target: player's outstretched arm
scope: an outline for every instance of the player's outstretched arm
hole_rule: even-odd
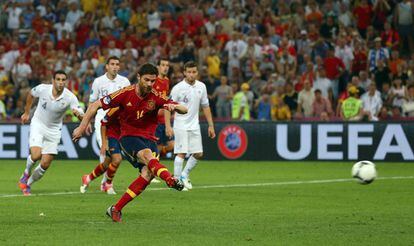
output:
[[[21,123],[24,124],[28,122],[30,117],[30,110],[32,106],[33,102],[33,97],[31,93],[28,93],[27,99],[26,100],[26,104],[25,106],[23,115],[21,117]]]
[[[171,112],[167,110],[164,110],[165,127],[166,135],[166,136],[170,138],[173,137],[174,133],[174,132],[171,126]]]
[[[179,104],[169,103],[168,104],[164,104],[163,108],[171,112],[172,111],[174,111],[180,114],[186,114],[188,110],[187,107],[184,106]]]
[[[82,136],[90,122],[92,118],[93,117],[94,117],[98,109],[102,107],[101,101],[99,100],[89,105],[89,106],[85,114],[84,115],[82,120],[80,124],[73,132],[72,136],[74,141],[76,141]]]
[[[208,123],[208,136],[213,139],[216,136],[214,127],[214,123],[213,122],[211,110],[209,106],[204,106],[206,107],[202,107],[203,111],[204,114]]]

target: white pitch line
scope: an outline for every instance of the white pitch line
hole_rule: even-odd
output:
[[[342,182],[348,182],[355,181],[355,179],[330,179],[326,180],[320,180],[298,181],[289,181],[281,182],[263,183],[241,184],[215,185],[195,186],[194,185],[193,189],[204,189],[225,188],[233,188],[252,187],[271,186],[288,185],[311,184],[337,183]],[[49,196],[70,195],[74,195],[74,194],[78,195],[82,194],[78,191],[74,191],[70,192],[66,192],[46,193],[31,194],[32,197],[41,196]],[[395,180],[410,179],[414,179],[414,176],[397,176],[393,177],[382,177],[376,178],[379,180]],[[0,194],[0,198],[19,197],[23,197],[23,194]],[[148,191],[170,190],[170,188],[149,188]],[[93,193],[91,194],[96,194],[101,192],[88,192],[88,194]]]

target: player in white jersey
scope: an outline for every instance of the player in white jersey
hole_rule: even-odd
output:
[[[107,59],[105,67],[107,72],[94,80],[92,86],[92,90],[89,99],[89,103],[92,103],[108,95],[125,87],[130,85],[130,81],[125,77],[118,74],[120,67],[120,60],[117,56],[112,56]],[[101,128],[101,121],[105,116],[107,112],[101,109],[99,109],[96,115],[94,124],[95,132],[96,139],[100,148],[102,147]],[[108,159],[105,162],[106,156],[104,153],[100,153],[99,164],[97,165],[102,165],[106,168],[109,166]],[[107,180],[106,175],[103,175],[103,179],[101,182],[101,190],[107,192],[108,192],[105,188],[105,183]],[[115,191],[111,188],[108,193],[115,193]],[[82,183],[83,186],[83,180]]]
[[[58,145],[60,141],[61,135],[62,122],[66,112],[69,107],[78,118],[82,119],[84,113],[79,104],[77,97],[69,90],[65,88],[67,76],[64,71],[59,70],[54,73],[53,77],[52,84],[41,84],[33,88],[27,97],[24,114],[21,117],[22,124],[27,123],[30,117],[30,111],[34,97],[38,98],[38,104],[30,124],[30,135],[29,139],[30,149],[30,154],[27,159],[26,168],[19,181],[19,185],[24,195],[31,195],[31,186],[34,182],[39,180],[44,174],[49,167],[54,157],[58,152]],[[32,166],[40,159],[40,163],[31,174]]]
[[[110,56],[107,60],[105,67],[107,72],[103,75],[95,79],[92,84],[92,88],[91,93],[89,99],[89,103],[92,103],[112,93],[125,87],[130,85],[130,81],[125,77],[118,74],[120,67],[120,62],[119,58],[115,56]],[[102,145],[102,141],[100,131],[101,121],[104,117],[106,115],[106,111],[99,109],[95,117],[95,133],[99,147]],[[103,155],[103,160],[105,157]]]
[[[205,84],[197,80],[198,72],[196,63],[189,61],[184,66],[185,79],[174,86],[171,92],[171,99],[183,105],[188,108],[187,114],[183,115],[175,114],[173,128],[171,127],[170,120],[171,117],[170,112],[165,111],[165,115],[166,133],[168,137],[175,136],[174,152],[176,155],[174,162],[174,176],[181,179],[184,184],[186,190],[192,189],[192,185],[189,176],[190,171],[196,166],[198,160],[202,158],[203,152],[202,140],[199,122],[199,111],[201,106],[208,123],[208,136],[213,139],[215,135],[214,125],[210,108]],[[183,165],[186,154],[191,154],[184,169],[183,171]]]

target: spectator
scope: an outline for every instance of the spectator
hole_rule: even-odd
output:
[[[318,71],[318,75],[315,81],[314,82],[313,87],[316,91],[318,89],[321,91],[322,95],[324,98],[328,98],[329,91],[333,90],[332,89],[332,82],[330,79],[326,78],[325,71],[325,70],[322,66]]]
[[[66,16],[66,22],[70,24],[72,30],[74,30],[78,22],[84,14],[83,11],[79,10],[76,2],[71,2],[69,5],[69,10]]]
[[[402,106],[403,115],[406,116],[410,117],[414,117],[414,85],[409,85],[407,90],[407,94],[404,99]]]
[[[309,80],[305,80],[304,82],[304,86],[303,90],[300,91],[298,95],[298,104],[297,113],[301,114],[305,117],[311,117],[313,112],[312,111],[312,106],[315,99],[315,95],[314,91],[311,86],[311,84]]]
[[[257,109],[257,120],[266,121],[271,120],[271,106],[270,99],[268,94],[263,94],[257,101],[255,106]]]
[[[22,82],[31,79],[32,70],[29,64],[25,61],[25,57],[24,56],[20,56],[18,59],[18,61],[13,67],[11,73],[12,71],[13,82],[14,80],[15,85],[19,88]]]
[[[332,116],[333,113],[332,108],[330,101],[322,96],[321,90],[317,89],[315,91],[314,90],[315,98],[312,105],[312,116],[320,119],[325,117],[328,116],[328,117]]]
[[[295,91],[293,86],[291,82],[287,82],[285,85],[285,93],[283,96],[283,100],[285,104],[289,107],[290,112],[294,115],[298,107],[298,93]]]
[[[281,121],[290,121],[292,117],[292,115],[289,108],[284,102],[284,101],[281,97],[277,97],[276,99],[272,105],[271,113],[272,117],[272,120]]]
[[[228,61],[227,68],[227,76],[232,79],[234,75],[234,73],[238,73],[238,69],[240,68],[241,63],[241,59],[243,58],[247,51],[247,43],[244,41],[240,39],[240,34],[236,32],[235,31],[232,35],[232,39],[226,43],[224,50],[227,52],[227,57]]]
[[[228,80],[226,76],[222,76],[220,80],[220,86],[216,87],[216,88],[212,96],[213,99],[216,99],[215,110],[216,108],[217,117],[223,119],[229,119],[231,115],[230,113],[231,105],[231,101],[233,97],[233,92],[231,86],[228,85]]]
[[[401,79],[397,79],[393,81],[392,86],[390,92],[392,98],[392,106],[401,107],[404,101],[404,98],[406,95],[407,94],[405,85],[403,85]]]
[[[349,97],[343,101],[341,108],[340,114],[341,118],[342,119],[346,121],[359,121],[361,120],[363,115],[362,106],[362,102],[361,100],[357,98],[358,93],[358,89],[354,86],[348,87],[348,91]]]
[[[382,40],[380,37],[376,37],[374,41],[375,41],[375,48],[370,50],[368,56],[369,71],[374,71],[377,67],[379,63],[380,59],[381,61],[385,61],[389,59],[389,54],[388,49],[382,47]]]
[[[235,120],[240,120],[249,121],[250,119],[250,106],[248,101],[247,92],[248,94],[250,88],[249,84],[245,83],[244,82],[241,86],[241,90],[234,95],[232,102],[232,119]]]
[[[71,33],[73,30],[73,25],[66,21],[66,17],[65,15],[61,15],[59,18],[60,21],[53,26],[57,33],[57,39],[58,41],[65,37],[62,34],[63,31],[66,31],[66,33]]]
[[[382,102],[381,98],[380,93],[376,88],[376,84],[373,82],[369,85],[369,90],[361,96],[362,106],[363,104],[363,110],[369,115],[369,119],[373,121],[378,121],[378,117],[377,116],[380,112],[381,107],[382,109]]]

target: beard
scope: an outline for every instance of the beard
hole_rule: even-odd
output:
[[[140,83],[139,86],[139,90],[140,88],[141,93],[146,94],[152,91],[150,90],[153,89],[149,86],[146,86]]]

